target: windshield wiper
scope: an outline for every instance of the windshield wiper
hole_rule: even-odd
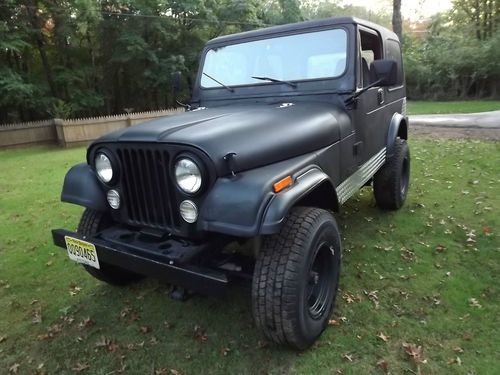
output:
[[[208,74],[204,72],[202,74],[204,75],[226,89],[231,92],[234,92],[234,89],[231,87],[224,84]]]
[[[268,81],[278,83],[283,83],[295,88],[297,87],[297,84],[293,82],[282,80],[277,79],[269,77],[263,76],[252,76],[251,78],[255,79],[260,80]]]

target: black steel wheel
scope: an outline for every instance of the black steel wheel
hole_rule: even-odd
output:
[[[83,266],[87,272],[97,279],[112,285],[126,285],[132,282],[139,280],[142,276],[112,265],[100,262],[100,269],[85,265]],[[83,212],[77,231],[77,233],[90,238],[98,232],[108,227],[112,224],[111,218],[107,215],[103,213],[89,209],[85,209],[84,214]]]
[[[280,233],[265,238],[255,266],[252,289],[253,314],[257,325],[270,340],[301,350],[310,347],[321,334],[327,325],[334,303],[338,288],[340,271],[341,249],[340,236],[333,214],[323,209],[298,207],[292,210],[287,217]]]
[[[401,138],[397,138],[394,145],[394,150],[392,155],[375,175],[373,182],[374,195],[378,206],[383,209],[391,210],[395,210],[402,207],[406,199],[409,187],[410,175],[410,154],[407,142]]]

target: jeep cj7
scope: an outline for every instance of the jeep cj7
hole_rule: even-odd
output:
[[[192,292],[218,295],[224,292],[230,282],[241,278],[251,280],[253,314],[256,324],[270,340],[302,350],[311,346],[327,325],[338,289],[341,258],[341,240],[334,214],[361,187],[372,185],[377,204],[381,209],[398,210],[404,203],[409,186],[410,164],[405,86],[400,44],[396,35],[383,27],[351,17],[343,17],[280,26],[220,37],[209,41],[204,48],[190,103],[185,113],[152,121],[111,133],[93,142],[88,149],[86,162],[72,167],[65,177],[61,200],[85,207],[77,232],[60,229],[53,230],[54,244],[66,249],[69,256],[94,277],[107,283],[124,285],[146,275],[174,284],[172,295],[180,299]],[[231,242],[253,243],[253,256],[224,251]]]

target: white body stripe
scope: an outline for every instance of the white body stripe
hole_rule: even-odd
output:
[[[340,205],[346,201],[368,181],[378,170],[385,162],[386,158],[386,148],[384,148],[362,165],[358,170],[337,186],[336,190]]]

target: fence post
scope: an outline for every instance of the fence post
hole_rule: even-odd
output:
[[[58,145],[64,148],[66,148],[67,144],[66,143],[66,139],[64,131],[64,121],[61,119],[56,118],[52,120],[55,127],[56,128],[57,140]]]
[[[127,114],[126,121],[126,127],[128,127],[132,126],[132,119],[130,115],[131,114]]]

